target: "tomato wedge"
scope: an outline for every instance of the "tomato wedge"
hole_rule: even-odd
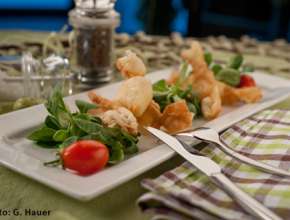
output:
[[[94,173],[100,170],[105,167],[109,159],[109,152],[107,147],[102,143],[98,141],[92,140],[83,140],[75,142],[66,148],[61,152],[61,157],[64,168],[74,171],[80,175],[89,175]]]
[[[252,76],[244,74],[244,76],[243,74],[240,78],[240,82],[239,86],[240,88],[247,87],[255,87],[256,85],[256,83]]]

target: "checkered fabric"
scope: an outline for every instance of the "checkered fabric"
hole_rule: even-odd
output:
[[[141,184],[151,192],[145,194],[139,199],[138,203],[142,210],[146,212],[153,212],[154,219],[204,219],[208,220],[215,219],[253,219],[246,212],[223,191],[211,182],[209,178],[198,171],[190,163],[186,162],[180,166],[167,172],[155,179],[145,179]],[[221,137],[224,143],[238,152],[252,158],[286,170],[290,170],[290,111],[278,110],[266,110],[242,121],[234,125],[223,133]],[[255,168],[239,162],[226,155],[213,145],[208,145],[203,148],[201,152],[214,160],[221,166],[224,173],[239,187],[269,208],[284,219],[290,219],[290,178],[285,178],[260,171]]]

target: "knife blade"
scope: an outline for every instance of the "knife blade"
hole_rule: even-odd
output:
[[[270,210],[256,200],[240,189],[225,176],[222,172],[220,167],[214,161],[207,157],[198,155],[190,154],[176,138],[160,130],[150,127],[144,128],[156,137],[161,140],[165,143],[177,153],[189,162],[195,167],[203,173],[212,179],[215,184],[220,187],[224,189],[225,192],[232,196],[235,200],[246,212],[255,216],[260,219],[269,220],[283,220]]]

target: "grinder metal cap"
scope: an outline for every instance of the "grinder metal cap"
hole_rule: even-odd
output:
[[[87,11],[101,12],[105,12],[113,8],[115,4],[116,0],[75,0],[75,2],[76,8]]]

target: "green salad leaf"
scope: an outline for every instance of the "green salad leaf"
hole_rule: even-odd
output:
[[[69,136],[69,132],[70,131],[61,129],[57,131],[56,131],[53,136],[53,140],[56,142],[62,142],[66,140]]]
[[[214,74],[216,79],[229,85],[234,87],[238,86],[240,82],[240,78],[243,73],[247,73],[255,71],[253,67],[248,65],[243,65],[244,61],[244,57],[240,54],[234,55],[236,56],[231,57],[227,64],[224,66],[221,65],[213,62],[213,56],[209,52],[205,52],[205,60],[210,68]]]
[[[81,100],[76,100],[76,102],[75,103],[78,108],[81,114],[82,113],[86,113],[89,111],[87,110],[94,109],[98,108],[98,106],[97,105],[93,103],[89,103]]]
[[[56,111],[55,116],[57,120],[58,124],[59,122],[60,127],[65,129],[68,128],[71,122],[71,116],[70,112],[69,112],[65,109],[58,108]]]
[[[161,80],[157,81],[157,82],[153,84],[153,88],[154,92],[166,92],[170,89],[169,88],[165,80]]]
[[[53,137],[56,132],[57,131],[53,129],[45,126],[42,126],[42,127],[36,130],[30,134],[27,138],[33,141],[40,142],[48,142],[53,141]]]
[[[241,66],[244,60],[243,56],[240,54],[238,54],[232,57],[231,58],[228,63],[227,66],[229,68],[235,69],[238,70]]]
[[[77,136],[71,136],[69,137],[62,142],[62,143],[58,145],[58,148],[62,149],[66,147],[67,147],[72,144],[78,140],[79,140],[79,137]]]
[[[55,148],[55,146],[59,143],[51,141],[50,142],[46,141],[42,142],[43,141],[36,141],[36,144],[42,148],[46,148],[51,149]]]
[[[111,164],[115,164],[123,160],[124,160],[125,154],[124,156],[124,151],[119,147],[115,147],[117,148],[112,148],[112,150],[110,152],[110,156],[109,163]]]
[[[208,66],[211,65],[212,61],[213,63],[213,58],[212,53],[211,53],[208,51],[207,50],[204,54],[204,58]]]
[[[103,126],[102,125],[92,121],[85,119],[83,119],[75,118],[74,121],[77,127],[81,129],[83,131],[88,134],[92,133],[97,132],[103,129]]]
[[[35,142],[39,147],[48,148],[55,148],[60,150],[79,140],[98,140],[108,147],[110,156],[109,161],[112,165],[124,160],[125,156],[138,152],[137,142],[138,144],[138,137],[132,135],[118,127],[110,128],[105,126],[100,118],[87,114],[87,110],[99,108],[97,105],[78,100],[75,103],[79,110],[78,112],[72,113],[70,111],[65,105],[62,95],[60,87],[56,87],[53,91],[46,104],[45,105],[49,114],[40,128],[32,132],[27,138]]]
[[[216,79],[229,85],[234,87],[239,85],[240,81],[240,72],[238,70],[231,68],[225,68],[221,70],[215,75]]]
[[[59,124],[56,118],[50,115],[48,115],[45,120],[44,124],[48,127],[56,130],[60,129],[61,126]]]
[[[217,64],[213,64],[211,68],[212,72],[213,70],[214,75],[217,75],[223,68],[221,65]]]
[[[254,72],[255,68],[252,66],[243,66],[241,71],[244,73],[249,73]]]
[[[189,68],[189,63],[185,63],[181,65],[180,79],[173,85],[168,85],[165,80],[160,80],[153,84],[153,97],[154,101],[158,103],[160,107],[161,111],[163,111],[167,105],[176,102],[180,100],[185,100],[190,111],[194,113],[196,117],[197,116],[201,115],[201,110],[200,101],[197,95],[192,89],[193,88],[189,85],[186,89],[181,88],[181,84],[186,81],[191,72]]]
[[[179,85],[186,81],[190,74],[191,74],[192,70],[191,68],[190,70],[190,65],[186,62],[184,62],[181,66],[180,70],[180,74],[177,82],[176,85]]]
[[[53,116],[57,118],[57,115],[59,111],[61,111],[68,112],[68,111],[64,103],[62,95],[61,88],[60,86],[56,86],[56,87],[52,92],[48,100],[45,105],[48,112]]]

